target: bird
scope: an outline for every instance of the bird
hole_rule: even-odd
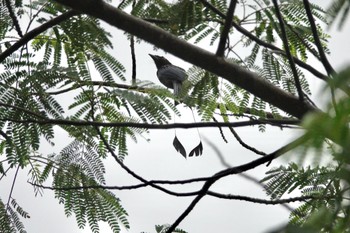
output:
[[[165,58],[161,56],[149,54],[149,55],[153,60],[157,68],[157,76],[160,82],[165,86],[174,90],[174,94],[175,98],[178,97],[181,92],[182,87],[184,82],[187,78],[187,74],[185,70],[180,67],[176,66],[171,63]],[[187,156],[185,148],[179,140],[176,135],[176,129],[175,131],[175,136],[173,141],[173,145],[177,151],[181,154],[186,158]],[[202,155],[203,149],[201,138],[198,146],[191,150],[188,156],[189,157]],[[198,134],[200,139],[199,129],[197,129]],[[175,107],[178,103],[175,99]],[[191,108],[192,114],[193,112]]]
[[[183,82],[187,79],[187,74],[185,70],[180,67],[176,66],[171,63],[165,58],[162,56],[155,55],[149,54],[149,55],[153,60],[154,61],[157,68],[157,76],[159,80],[162,84],[168,88],[169,88],[173,89],[174,95],[175,97],[179,97],[179,95],[181,92]],[[177,105],[177,103],[175,100],[175,105]]]

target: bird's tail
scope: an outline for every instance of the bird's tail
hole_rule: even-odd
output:
[[[181,91],[182,85],[180,82],[173,82],[174,96],[177,97],[178,97]]]
[[[173,82],[173,86],[174,94],[175,98],[178,98],[181,92],[182,87],[182,83],[178,82]],[[179,102],[175,100],[175,105],[176,107],[179,103]]]

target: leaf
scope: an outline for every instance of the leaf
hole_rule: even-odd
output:
[[[186,158],[186,151],[184,147],[180,141],[178,139],[176,135],[175,136],[175,137],[173,141],[173,145],[176,150],[176,151],[180,153]]]
[[[195,154],[197,156],[203,155],[202,154],[203,150],[203,146],[201,140],[200,143],[189,153],[189,157],[191,157]]]

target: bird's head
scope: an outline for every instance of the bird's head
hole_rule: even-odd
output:
[[[157,67],[157,69],[161,68],[163,66],[171,64],[167,59],[162,56],[155,55],[149,54],[154,61]]]

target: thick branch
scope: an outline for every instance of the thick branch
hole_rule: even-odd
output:
[[[54,0],[58,2],[79,11],[101,19],[108,23],[140,38],[195,65],[203,68],[222,77],[232,83],[246,90],[265,101],[274,105],[284,111],[296,117],[301,118],[308,112],[317,110],[308,103],[300,103],[297,97],[286,92],[270,83],[256,74],[243,68],[236,64],[231,63],[209,52],[180,39],[173,35],[151,24],[126,13],[102,1],[96,0],[78,0],[74,1],[66,0]]]

